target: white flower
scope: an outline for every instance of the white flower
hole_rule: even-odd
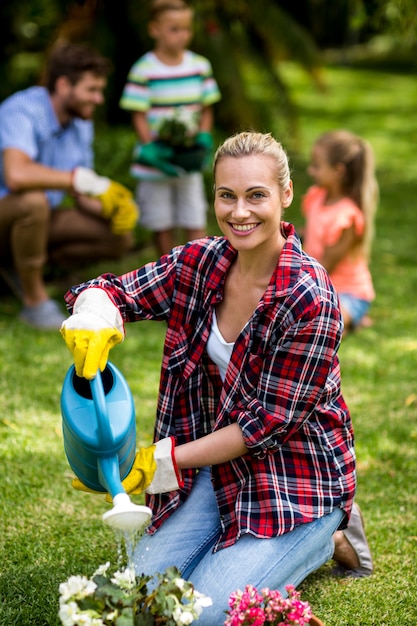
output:
[[[74,626],[75,622],[75,618],[77,615],[78,607],[75,602],[70,602],[67,604],[61,604],[59,611],[59,617],[63,625],[64,626]]]
[[[82,612],[77,615],[77,626],[91,626],[93,620],[92,620],[91,616],[87,613]]]
[[[116,617],[118,617],[118,612],[116,609],[114,612],[108,613],[106,619],[111,622],[111,621],[115,620]]]
[[[195,616],[192,611],[192,610],[181,605],[177,605],[174,609],[172,613],[172,617],[177,625],[186,625],[191,624],[194,620]]]
[[[130,599],[138,592],[138,599],[142,604],[145,600],[152,603],[148,605],[142,605],[150,611],[159,610],[158,615],[166,615],[171,618],[170,622],[178,626],[188,626],[198,619],[203,608],[212,605],[211,598],[195,590],[192,584],[181,577],[178,570],[172,574],[172,568],[168,568],[165,576],[158,574],[154,575],[161,580],[157,589],[159,593],[158,600],[153,604],[153,594],[143,597],[142,592],[137,589],[137,580],[133,566],[121,571],[116,571],[111,578],[111,582],[124,592],[124,596]],[[59,584],[60,598],[59,618],[63,626],[103,626],[114,623],[119,620],[120,614],[112,603],[113,591],[107,592],[109,573],[105,578],[101,578],[110,567],[110,562],[100,566],[93,575],[98,577],[99,587],[94,581],[83,576],[71,576],[66,582]],[[94,600],[88,603],[82,602],[88,596],[93,596]],[[100,600],[96,602],[96,589],[100,590]],[[148,583],[148,577],[144,577],[143,583]],[[86,604],[91,608],[80,608]],[[177,590],[172,587],[173,582]],[[105,624],[103,616],[106,615]]]
[[[213,603],[211,598],[197,591],[194,591],[194,609],[198,617],[201,615],[203,608],[207,607],[212,606]]]
[[[106,573],[110,566],[110,562],[109,561],[104,564],[100,565],[94,573],[93,575],[93,579],[96,575],[103,575]]]
[[[181,578],[177,577],[179,578],[175,578],[173,582],[178,589],[183,590],[185,585],[185,580]]]
[[[71,598],[75,598],[80,599],[93,594],[97,586],[92,580],[88,579],[84,576],[71,576],[66,582],[59,585],[60,599],[60,603],[64,603]]]
[[[190,133],[195,134],[198,130],[198,116],[193,112],[184,107],[178,107],[175,112],[175,116],[174,118],[185,125]]]
[[[179,621],[178,619],[177,624],[184,625],[188,625],[193,623],[195,616],[191,611],[187,610],[186,610],[182,612],[182,613],[179,617]]]
[[[120,588],[128,590],[133,588],[135,584],[135,573],[133,568],[128,567],[123,571],[116,571],[111,579],[111,583],[118,585]]]
[[[212,606],[213,603],[211,597],[205,595],[205,594],[201,593],[196,590],[194,590],[194,597],[197,602],[203,607],[207,607]]]

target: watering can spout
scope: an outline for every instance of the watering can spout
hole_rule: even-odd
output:
[[[103,514],[103,521],[114,529],[120,531],[129,533],[138,531],[145,527],[150,521],[152,514],[152,510],[148,507],[132,503],[130,498],[123,488],[120,478],[118,459],[115,457],[98,459],[98,474],[101,484],[106,487],[112,498],[113,502],[113,508]]]
[[[114,529],[126,533],[132,533],[144,529],[150,521],[153,513],[149,507],[132,503],[129,496],[124,492],[116,495],[113,499],[113,508],[103,514],[103,521]]]

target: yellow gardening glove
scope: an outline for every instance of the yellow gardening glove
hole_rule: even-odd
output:
[[[148,447],[139,449],[137,453],[131,470],[127,477],[121,482],[127,494],[141,494],[150,485],[157,469],[157,464],[154,455],[156,448],[155,444]]]
[[[107,363],[110,349],[123,340],[123,336],[121,332],[113,328],[105,328],[93,330],[67,328],[74,320],[70,317],[66,327],[61,327],[61,333],[65,341],[67,346],[74,356],[74,364],[77,376],[85,378],[89,380],[95,377],[98,370],[103,371]],[[81,323],[86,326],[87,324],[77,318],[77,324]]]
[[[108,189],[103,193],[97,196],[100,200],[102,204],[102,216],[111,221],[111,229],[114,234],[121,235],[131,231],[138,222],[139,214],[139,209],[133,198],[132,192],[122,185],[114,181],[110,181]]]
[[[82,292],[77,299],[71,316],[64,321],[61,327],[61,333],[69,349],[74,357],[74,364],[77,376],[91,379],[95,377],[99,368],[102,372],[106,366],[110,349],[115,345],[123,341],[124,335],[123,321],[117,307],[112,302],[103,289],[97,288],[89,288]]]
[[[141,448],[136,454],[132,468],[127,476],[121,483],[127,494],[140,494],[145,490],[149,493],[163,493],[176,490],[183,484],[175,459],[174,450],[174,438],[168,437],[157,442],[157,443],[145,448]],[[77,478],[72,480],[72,485],[75,489],[91,493],[99,493],[90,489]],[[110,502],[112,501],[111,495],[107,494],[105,499]]]
[[[154,456],[156,446],[153,445],[146,448],[141,448],[136,454],[133,465],[127,477],[122,481],[122,485],[127,494],[141,494],[151,483],[156,470],[157,466]],[[101,493],[88,488],[80,479],[76,478],[72,480],[72,487],[81,491],[98,494]],[[112,503],[112,497],[107,493],[105,500]]]
[[[101,494],[104,492],[99,492],[91,489],[84,484],[80,479],[76,478],[73,478],[71,482],[72,487],[77,490],[94,494]],[[107,500],[107,495],[106,498]]]
[[[102,216],[111,221],[111,229],[115,234],[120,235],[133,230],[139,218],[139,209],[133,198],[131,191],[122,185],[106,177],[98,175],[95,171],[80,165],[73,170],[72,177],[72,184],[73,188],[76,193],[85,194],[99,198],[102,204]]]

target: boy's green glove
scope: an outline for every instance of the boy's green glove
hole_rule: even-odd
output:
[[[163,493],[179,489],[183,484],[175,459],[174,448],[174,439],[171,437],[167,437],[148,447],[140,449],[136,454],[132,468],[127,476],[121,483],[127,494],[140,494],[145,491],[150,494]],[[72,486],[76,489],[92,493],[97,493],[87,487],[77,478],[72,481]],[[111,503],[112,499],[108,493],[105,499]]]
[[[95,377],[99,369],[103,371],[107,363],[109,351],[113,346],[123,341],[124,337],[124,330],[123,321],[118,309],[107,295],[104,289],[91,287],[82,292],[78,297],[73,308],[73,314],[62,323],[61,333],[69,349],[74,357],[74,363],[77,376],[91,379]]]
[[[205,154],[202,165],[203,170],[207,168],[211,165],[212,154],[213,150],[213,138],[211,132],[199,132],[196,137],[195,142],[196,145],[203,148],[205,152]]]
[[[157,168],[167,175],[170,176],[179,176],[181,173],[181,169],[170,163],[170,159],[174,156],[174,150],[168,146],[166,146],[156,142],[151,142],[146,144],[138,145],[134,148],[133,159],[135,162]]]
[[[201,131],[196,135],[195,142],[198,145],[204,148],[210,153],[213,149],[213,138],[211,133],[209,132],[205,132]]]

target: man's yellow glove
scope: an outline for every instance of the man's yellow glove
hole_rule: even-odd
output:
[[[118,309],[113,303],[103,289],[91,287],[85,290],[78,296],[73,309],[73,314],[62,323],[61,333],[69,349],[74,357],[74,363],[77,376],[91,379],[95,377],[99,368],[102,372],[106,366],[110,349],[115,345],[123,341],[124,337],[123,321]]]
[[[75,192],[82,194],[90,195],[98,198],[102,204],[102,216],[111,221],[111,229],[115,234],[120,235],[131,231],[135,226],[139,217],[139,209],[133,198],[132,192],[124,186],[103,176],[98,175],[92,170],[83,166],[79,166],[74,169],[72,173],[72,185]]]
[[[132,468],[127,476],[121,483],[127,494],[139,494],[145,491],[150,494],[163,493],[179,489],[183,484],[175,459],[174,448],[174,438],[168,437],[157,442],[157,443],[145,448],[141,448],[136,454]],[[72,485],[75,489],[91,493],[99,493],[90,489],[77,478],[72,480]],[[112,502],[111,496],[107,493],[106,500]]]
[[[104,193],[97,196],[102,203],[102,216],[111,221],[111,229],[114,234],[121,235],[131,231],[138,222],[139,214],[139,209],[133,198],[132,192],[122,185],[114,181],[110,181],[109,187]]]

